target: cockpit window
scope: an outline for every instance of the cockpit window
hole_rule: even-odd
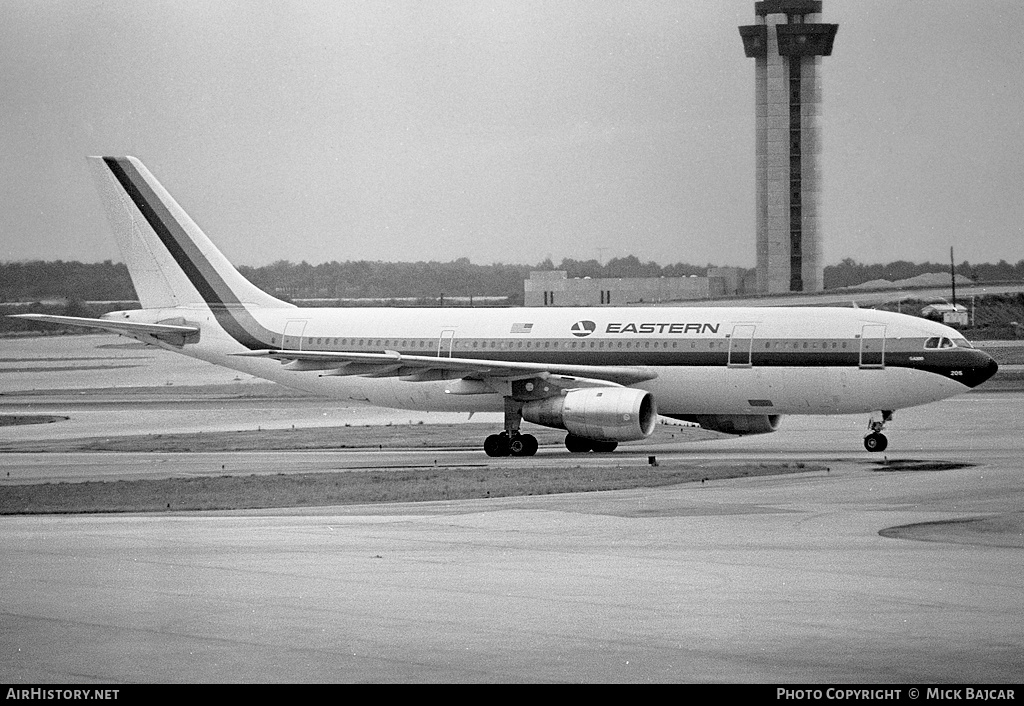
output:
[[[963,338],[954,338],[952,340],[955,346],[955,347],[970,348],[974,348],[973,344],[970,343],[967,339]]]
[[[926,340],[924,347],[927,349],[936,349],[940,348],[943,349],[954,348],[955,344],[951,339],[943,337],[931,337]]]

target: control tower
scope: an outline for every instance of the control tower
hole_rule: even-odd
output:
[[[821,217],[821,107],[822,101],[821,58],[830,55],[838,25],[821,23],[822,2],[818,0],[767,0],[755,3],[755,25],[738,27],[747,57],[755,58],[756,150],[756,238],[757,288],[759,293],[812,292],[823,290],[823,264]]]

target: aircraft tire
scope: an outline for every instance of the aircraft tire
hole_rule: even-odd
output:
[[[617,448],[618,442],[614,441],[593,441],[592,446],[595,453],[611,453]]]
[[[529,455],[524,452],[526,448],[526,444],[523,438],[524,435],[516,434],[508,440],[507,444],[510,456],[522,456]]]
[[[501,457],[510,455],[509,442],[507,436],[496,434],[492,434],[485,439],[484,446],[485,454],[491,457]]]
[[[522,451],[520,455],[525,456],[531,456],[535,455],[539,447],[539,444],[535,436],[529,434],[525,434],[521,436],[521,438],[523,444]]]
[[[865,449],[870,452],[883,452],[887,447],[887,437],[880,433],[875,432],[865,437],[864,442]]]

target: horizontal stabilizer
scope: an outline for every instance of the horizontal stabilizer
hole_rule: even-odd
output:
[[[134,337],[143,336],[151,336],[155,338],[180,345],[198,336],[199,327],[159,323],[153,324],[110,319],[38,314],[16,314],[8,317],[60,325],[78,326],[84,328],[91,328]]]

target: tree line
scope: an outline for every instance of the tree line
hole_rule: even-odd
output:
[[[466,257],[450,262],[400,262],[352,261],[315,264],[281,261],[258,267],[239,267],[240,272],[263,290],[284,300],[305,299],[412,298],[436,302],[439,297],[504,297],[512,306],[523,302],[523,282],[532,270],[565,270],[568,277],[615,278],[704,276],[711,265],[699,266],[682,263],[663,265],[629,256],[608,261],[564,259],[557,264],[548,259],[534,265],[504,264],[474,265]],[[95,301],[130,301],[138,299],[125,265],[108,260],[101,263],[58,261],[0,262],[0,302],[39,302],[57,298],[74,302]],[[848,258],[824,269],[825,289],[850,286],[877,279],[900,280],[931,272],[947,272],[949,264],[898,262],[886,264],[862,264]],[[1024,281],[1024,259],[1016,263],[976,264],[964,262],[956,266],[956,272],[979,282]]]
[[[906,261],[897,261],[886,264],[865,264],[859,263],[850,258],[846,258],[836,265],[826,266],[824,273],[824,285],[827,290],[857,285],[867,282],[882,279],[893,281],[912,278],[922,274],[950,271],[950,263],[914,263]],[[977,282],[1017,282],[1024,281],[1024,259],[1013,265],[1001,259],[997,264],[973,264],[965,261],[954,267],[955,272]]]

